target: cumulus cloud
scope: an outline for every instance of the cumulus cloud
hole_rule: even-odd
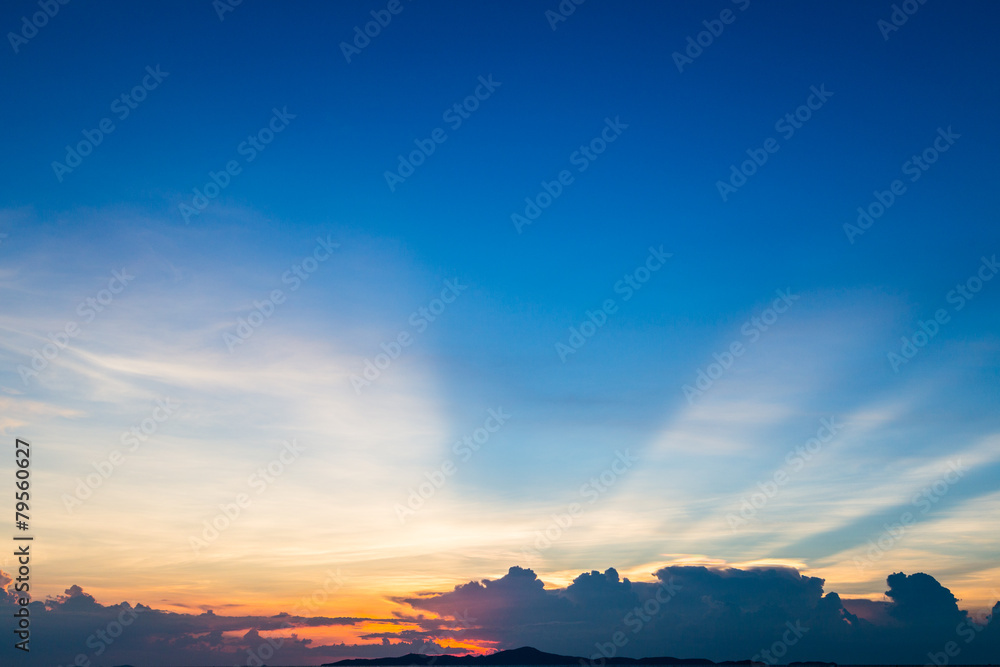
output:
[[[926,663],[930,652],[942,651],[953,640],[962,652],[962,662],[988,661],[1000,645],[997,623],[981,627],[959,610],[954,596],[929,575],[896,573],[888,577],[885,601],[862,601],[863,617],[849,610],[855,606],[834,592],[824,593],[824,581],[789,568],[711,568],[696,566],[669,566],[656,572],[656,582],[634,582],[621,578],[614,569],[581,574],[566,588],[547,589],[531,570],[514,567],[498,580],[467,583],[445,593],[401,599],[412,607],[455,619],[462,613],[478,619],[470,635],[503,649],[529,644],[542,650],[599,659],[602,655],[700,657],[716,660],[757,659],[766,661],[768,654],[783,663],[795,660],[821,660],[848,663]]]
[[[1000,649],[1000,601],[986,623],[978,623],[959,607],[957,598],[930,575],[897,573],[888,576],[884,600],[843,600],[836,592],[824,592],[824,581],[785,567],[739,568],[670,565],[657,571],[653,581],[629,581],[612,568],[579,574],[569,586],[548,589],[532,570],[514,566],[502,577],[462,584],[449,591],[393,598],[402,608],[390,618],[299,616],[284,613],[272,616],[227,616],[214,613],[180,614],[127,603],[103,605],[76,585],[60,596],[30,603],[34,631],[32,653],[54,664],[71,664],[80,653],[93,664],[113,663],[194,665],[228,664],[314,665],[346,657],[398,656],[408,653],[464,653],[455,643],[507,649],[529,645],[545,651],[599,660],[613,655],[635,657],[662,656],[724,660],[753,659],[763,661],[819,660],[859,664],[926,664],[936,655],[967,664],[990,662]],[[315,627],[384,623],[386,630],[361,634],[363,643],[318,645],[300,635]],[[8,590],[11,580],[0,572],[0,614],[7,615],[13,602]],[[287,636],[278,643],[272,631],[283,630]]]

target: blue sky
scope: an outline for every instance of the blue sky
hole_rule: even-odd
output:
[[[3,57],[5,158],[0,164],[2,431],[39,442],[37,507],[50,548],[41,593],[55,595],[76,583],[105,603],[127,598],[172,609],[229,604],[261,614],[336,566],[353,578],[326,615],[391,614],[390,599],[530,567],[550,586],[567,586],[579,572],[614,567],[638,581],[676,563],[791,566],[851,598],[880,600],[890,571],[929,572],[980,615],[997,601],[998,370],[996,257],[997,61],[992,2],[924,3],[896,31],[882,34],[892,3],[605,3],[589,0],[552,28],[553,3],[409,2],[348,62],[340,46],[387,4],[358,2],[277,4],[246,0],[220,17],[212,2],[69,4]],[[231,528],[200,550],[189,539],[239,492],[257,493],[248,478],[293,439],[304,448]],[[78,507],[65,498],[169,397],[180,406]],[[33,352],[72,321],[81,331],[37,375],[23,375]],[[385,175],[441,127],[446,137],[403,182],[390,189]],[[586,511],[550,547],[526,554],[557,513],[582,499]],[[565,169],[573,179],[531,225],[511,222]],[[919,519],[888,552],[865,562],[868,544],[909,510]],[[52,167],[104,120],[115,126],[71,172]],[[582,487],[627,451],[636,459],[592,504]],[[135,277],[90,322],[77,305],[100,294],[122,268]],[[464,461],[455,443],[486,425],[491,408],[512,415]],[[356,390],[365,368],[401,333],[411,341],[371,384]],[[864,233],[844,231],[898,180],[904,189]],[[735,342],[743,352],[692,401],[684,393]],[[281,301],[243,343],[225,342],[276,289]],[[610,298],[606,322],[571,355],[558,350]],[[942,309],[936,333],[909,361],[890,358]],[[456,468],[417,510],[406,499],[449,460]],[[198,214],[181,212],[229,164],[228,184]],[[754,154],[768,159],[723,198],[717,185]],[[824,418],[843,426],[807,460],[791,453],[817,435]],[[788,479],[735,528],[731,519],[783,470]],[[36,2],[15,2],[0,17],[6,35],[39,9]],[[581,170],[580,150],[614,127],[614,139]],[[675,55],[700,35],[706,46],[678,71]],[[457,128],[446,113],[480,90]],[[623,281],[658,266],[627,300]],[[146,81],[133,110],[114,102]],[[789,133],[780,120],[796,112],[807,119]],[[916,172],[910,160],[926,152],[935,161]],[[927,513],[914,498],[926,489],[935,495]],[[289,556],[303,565],[291,574],[278,567]],[[250,151],[249,136],[274,140]]]

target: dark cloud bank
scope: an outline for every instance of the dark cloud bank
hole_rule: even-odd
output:
[[[267,617],[179,614],[126,603],[103,606],[75,585],[59,597],[31,603],[32,635],[30,664],[53,666],[74,664],[81,655],[92,665],[292,665],[316,664],[345,657],[377,657],[410,653],[465,653],[441,648],[435,641],[456,638],[505,649],[529,645],[548,652],[592,657],[599,666],[601,655],[703,657],[718,661],[751,658],[782,663],[801,660],[833,661],[846,664],[1000,664],[1000,603],[994,606],[991,618],[975,620],[959,608],[957,599],[930,575],[897,573],[888,576],[885,602],[843,600],[834,592],[823,594],[823,580],[783,568],[738,569],[673,566],[656,572],[657,582],[630,582],[612,569],[581,574],[566,588],[545,590],[533,571],[514,566],[503,578],[459,585],[452,591],[396,599],[416,611],[389,619],[279,615]],[[406,620],[416,629],[365,634],[372,644],[318,646],[297,637],[274,646],[257,633],[280,628],[303,628],[371,622],[397,623]],[[0,599],[0,608],[12,629],[15,600],[9,591]],[[0,651],[5,665],[18,653],[7,630],[8,639]],[[445,621],[427,618],[427,612],[445,617]]]

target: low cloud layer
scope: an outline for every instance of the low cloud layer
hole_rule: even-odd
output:
[[[601,655],[699,657],[722,660],[755,658],[764,661],[822,660],[849,663],[925,664],[929,654],[951,651],[950,663],[994,662],[1000,648],[1000,620],[983,626],[959,608],[953,595],[930,575],[897,573],[888,577],[885,601],[867,602],[869,621],[851,612],[851,601],[843,602],[836,592],[823,593],[823,579],[804,576],[789,568],[742,569],[671,566],[656,572],[657,582],[634,582],[620,578],[615,569],[581,574],[565,589],[547,589],[531,570],[514,567],[499,580],[467,583],[448,593],[401,599],[412,607],[452,618],[462,614],[476,619],[475,636],[505,649],[528,644],[543,650],[600,659]]]
[[[31,603],[32,657],[54,665],[69,665],[84,655],[82,666],[107,664],[162,665],[237,664],[304,665],[350,657],[374,657],[409,653],[465,652],[440,646],[455,639],[503,649],[530,645],[545,651],[584,656],[600,664],[602,657],[625,656],[707,657],[714,660],[743,659],[785,663],[797,660],[819,660],[851,663],[923,664],[946,659],[949,664],[989,663],[1000,653],[1000,602],[989,619],[973,620],[949,591],[927,573],[889,575],[885,601],[843,600],[834,592],[824,593],[822,579],[805,576],[790,568],[743,569],[672,566],[657,571],[655,582],[633,582],[611,569],[580,574],[567,588],[546,588],[532,570],[513,566],[502,578],[465,583],[450,591],[394,599],[412,611],[400,611],[392,618],[273,616],[224,616],[213,613],[179,614],[126,603],[102,605],[76,585],[57,597]],[[311,628],[364,623],[386,623],[386,631],[365,634],[366,645],[319,645],[298,636]],[[0,613],[8,619],[16,605],[8,577],[1,575]],[[272,631],[285,629],[296,634],[279,642],[265,638]]]
[[[410,651],[443,652],[441,647],[405,643],[391,647],[377,644],[359,645],[316,645],[309,639],[298,637],[299,632],[310,628],[378,622],[396,623],[396,619],[378,619],[347,617],[295,616],[284,613],[272,616],[223,616],[210,611],[199,614],[180,614],[122,602],[116,605],[102,605],[75,584],[60,596],[30,603],[31,634],[29,664],[86,667],[115,664],[188,666],[193,665],[308,665],[348,657],[377,657],[390,652],[403,654]],[[9,576],[0,572],[0,616],[12,621],[17,599],[11,591]],[[0,664],[14,664],[15,658],[23,662],[26,654],[13,648],[13,642],[5,642],[0,649]],[[291,630],[291,638],[278,639],[269,631]]]

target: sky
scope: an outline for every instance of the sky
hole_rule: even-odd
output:
[[[30,443],[31,653],[2,647],[17,664],[315,664],[343,657],[534,647],[591,658],[624,626],[619,654],[746,659],[781,641],[775,661],[802,659],[922,664],[954,640],[971,663],[1000,655],[1000,627],[964,634],[1000,601],[1000,371],[997,167],[996,3],[984,2],[533,2],[278,2],[219,0],[147,3],[15,0],[1,9],[4,152],[0,183],[0,433]],[[0,558],[1,605],[17,606],[14,548]],[[627,611],[647,602],[659,610],[633,634]],[[815,630],[792,645],[782,629],[801,620]],[[135,615],[113,644],[94,633]],[[0,460],[4,486],[15,482],[15,458]]]

